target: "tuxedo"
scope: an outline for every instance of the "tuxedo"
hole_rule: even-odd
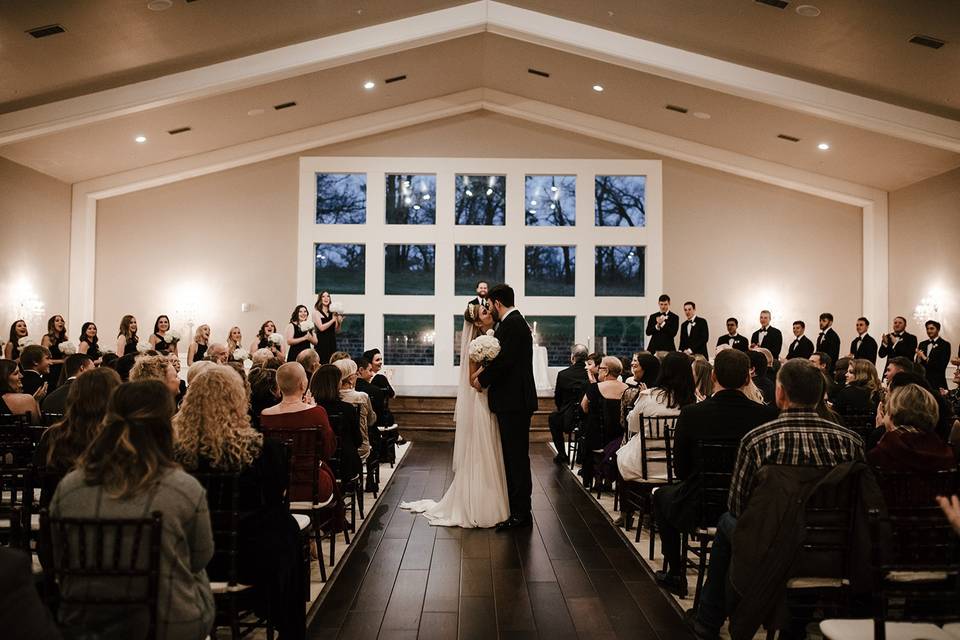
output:
[[[552,439],[559,455],[565,452],[564,434],[572,429],[580,415],[579,405],[584,395],[585,390],[589,383],[585,362],[577,362],[558,372],[555,387],[554,399],[557,410],[551,414],[548,420]]]
[[[722,345],[727,345],[734,349],[744,352],[747,352],[749,348],[748,342],[746,338],[738,334],[731,336],[729,334],[725,334],[717,339],[716,346],[718,347]]]
[[[951,347],[950,343],[939,337],[935,340],[925,340],[919,344],[918,350],[927,355],[927,360],[918,362],[925,368],[927,380],[935,391],[947,388],[945,370],[950,361]]]
[[[674,340],[679,328],[679,315],[669,311],[665,314],[658,312],[648,318],[645,334],[650,337],[647,347],[647,350],[653,353],[660,351],[677,351]],[[657,321],[661,315],[665,315],[666,319],[661,328],[657,328]]]
[[[66,403],[70,387],[76,378],[69,378],[61,385],[47,395],[42,402],[41,407],[44,414],[64,414],[66,409]]]
[[[752,334],[751,339],[751,343],[769,350],[773,356],[774,360],[779,360],[780,354],[782,349],[783,339],[781,331],[772,326],[768,326],[765,336],[761,334],[763,330],[759,329]]]
[[[825,330],[820,332],[816,344],[816,351],[824,352],[831,357],[831,364],[835,364],[839,357],[841,342],[838,334],[831,326]]]
[[[880,344],[878,352],[879,357],[886,358],[888,362],[892,357],[905,357],[911,360],[914,359],[918,343],[917,337],[905,331],[898,336],[894,333],[889,333],[891,344],[890,346]]]
[[[868,334],[864,333],[863,336],[859,336],[851,342],[850,351],[855,359],[863,359],[868,360],[875,365],[877,360],[878,346],[876,340]]]
[[[34,370],[22,370],[22,392],[29,395],[34,395],[43,385],[45,381],[43,375]]]
[[[495,335],[501,346],[500,354],[484,368],[478,379],[481,386],[488,389],[488,402],[490,410],[497,415],[504,460],[511,517],[530,519],[532,484],[529,455],[529,435],[531,419],[538,406],[532,363],[533,346],[531,329],[520,312],[514,309],[503,318],[496,330]]]
[[[786,358],[788,360],[795,358],[801,358],[808,359],[814,352],[814,345],[812,341],[808,339],[805,335],[801,335],[800,337],[795,339],[789,346]]]
[[[709,338],[709,331],[707,321],[703,318],[695,316],[692,320],[687,320],[683,322],[680,328],[680,343],[679,350],[682,351],[689,349],[693,355],[700,354],[708,358],[707,345]]]

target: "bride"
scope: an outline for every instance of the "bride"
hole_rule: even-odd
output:
[[[471,528],[491,527],[508,518],[509,512],[503,457],[497,419],[489,409],[486,391],[479,392],[470,385],[471,376],[479,366],[468,358],[470,341],[493,327],[493,318],[487,305],[471,303],[466,307],[461,350],[460,374],[455,410],[456,425],[453,464],[454,480],[440,501],[426,500],[403,503],[399,507],[416,512],[422,512],[432,525]]]

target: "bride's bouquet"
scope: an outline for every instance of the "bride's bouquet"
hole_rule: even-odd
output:
[[[493,331],[489,330],[486,335],[481,335],[471,341],[468,347],[468,354],[471,361],[479,363],[484,363],[492,361],[499,355],[501,348],[500,342],[493,336]]]

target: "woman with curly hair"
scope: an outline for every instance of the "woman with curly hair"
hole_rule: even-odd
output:
[[[145,355],[136,358],[129,374],[130,381],[153,379],[163,382],[175,399],[180,394],[180,380],[175,367],[170,362],[167,356],[159,355]]]
[[[305,631],[305,612],[302,589],[303,581],[298,525],[289,511],[286,494],[289,478],[286,452],[281,442],[265,438],[251,427],[246,390],[237,373],[225,365],[210,364],[204,367],[192,380],[180,410],[173,421],[177,436],[174,455],[186,470],[193,472],[240,472],[240,511],[246,515],[240,523],[238,564],[241,583],[253,585],[261,593],[258,599],[268,605],[267,612],[282,637],[303,638]],[[213,580],[226,580],[226,567],[211,565],[208,570]]]

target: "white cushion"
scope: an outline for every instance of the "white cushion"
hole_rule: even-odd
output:
[[[211,591],[215,594],[224,594],[230,592],[241,592],[253,588],[252,585],[246,585],[240,584],[229,586],[227,582],[210,582]]]
[[[849,584],[848,579],[817,577],[801,577],[789,579],[787,583],[787,588],[794,589],[829,588],[838,588]]]
[[[310,501],[305,501],[291,502],[290,507],[291,511],[311,511],[315,509],[321,509],[326,507],[333,503],[335,497],[331,494],[326,501],[319,503],[313,503]]]
[[[820,622],[820,630],[828,640],[874,640],[874,621],[870,619],[849,620],[839,619],[831,619]],[[934,624],[923,623],[885,622],[885,631],[887,640],[956,640],[956,638]]]
[[[886,574],[886,579],[895,582],[907,583],[924,582],[938,582],[945,581],[948,576],[947,572],[937,571],[891,571]]]
[[[302,514],[292,514],[296,521],[300,530],[302,531],[306,529],[310,526],[311,520],[309,516]]]

